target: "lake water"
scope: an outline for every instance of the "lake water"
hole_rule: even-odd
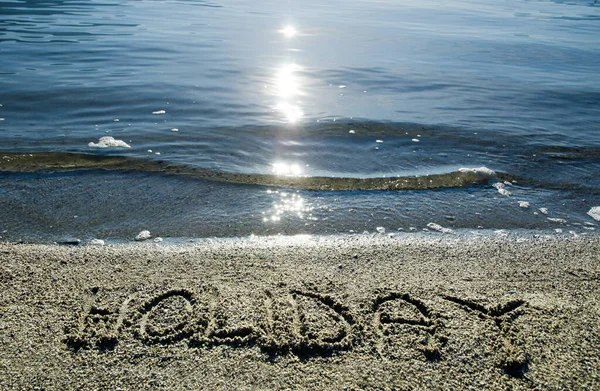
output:
[[[128,240],[144,229],[164,237],[194,237],[420,231],[432,223],[456,230],[536,230],[578,235],[594,233],[598,222],[586,213],[600,203],[600,4],[594,1],[338,1],[158,1],[0,0],[0,235],[3,240],[50,241],[68,237]],[[487,167],[499,174],[477,182],[454,183],[438,177],[462,178],[461,168]],[[390,191],[380,190],[379,184],[395,178],[421,178],[428,186],[410,184]],[[101,137],[111,137],[129,147],[95,147]],[[317,188],[306,185],[306,178],[317,178]],[[95,157],[79,164],[83,155]]]

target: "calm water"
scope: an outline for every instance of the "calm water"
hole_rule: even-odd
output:
[[[422,230],[431,222],[455,229],[518,229],[592,233],[597,222],[585,213],[600,203],[600,7],[595,1],[354,1],[109,1],[12,1],[0,1],[0,158],[10,162],[13,153],[65,153],[131,157],[131,167],[107,170],[91,167],[78,171],[39,171],[25,159],[17,173],[0,163],[0,233],[4,240],[55,240],[65,237],[117,239],[130,238],[145,228],[160,236],[191,237],[310,233],[315,234]],[[375,178],[455,173],[462,167],[489,167],[503,178],[457,188],[442,186],[434,190],[375,191],[368,188],[349,191],[308,191],[237,183],[221,182],[136,167],[136,162],[155,161],[221,173],[316,176],[320,177]],[[129,144],[130,148],[88,146],[106,135]],[[509,177],[508,196],[492,185]],[[56,164],[65,165],[64,155],[56,155]],[[530,202],[530,208],[519,207],[519,200]]]

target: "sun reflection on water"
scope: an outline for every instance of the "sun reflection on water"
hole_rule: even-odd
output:
[[[303,95],[301,79],[302,75],[300,72],[304,69],[289,58],[287,62],[275,69],[271,84],[274,88],[270,90],[272,95],[276,96],[276,101],[272,108],[275,112],[280,113],[286,122],[292,124],[298,122],[304,115],[301,107],[297,99],[298,97]],[[291,38],[295,36],[299,33],[294,26],[288,25],[277,31],[287,38]],[[289,46],[286,50],[292,50]]]
[[[292,25],[288,25],[278,31],[282,34],[287,38],[291,38],[297,35],[298,33],[298,31]]]
[[[295,217],[302,220],[305,219],[313,219],[312,212],[313,208],[309,205],[307,205],[306,201],[298,192],[294,193],[279,191],[268,190],[267,193],[272,194],[276,197],[276,199],[271,209],[263,213],[263,222],[278,222],[285,217]]]
[[[303,174],[303,168],[299,164],[295,163],[275,162],[272,166],[271,170],[275,175],[288,176],[298,176]]]
[[[293,63],[289,63],[281,67],[277,72],[276,79],[276,83],[277,95],[281,97],[286,98],[291,96],[300,94],[300,90],[298,77],[296,76],[295,72],[301,70],[301,67]]]
[[[281,99],[274,107],[275,110],[283,114],[288,123],[294,123],[303,117],[303,113],[299,105],[292,101],[293,98],[302,94],[300,80],[296,72],[301,71],[301,67],[294,63],[290,63],[282,66],[276,71],[275,82],[275,95]]]

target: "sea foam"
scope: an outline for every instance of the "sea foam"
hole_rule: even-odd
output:
[[[91,142],[87,145],[90,147],[96,148],[119,147],[126,148],[130,148],[130,145],[121,140],[117,140],[110,136],[104,136],[106,137],[101,137],[98,142],[98,143]]]
[[[597,206],[593,207],[586,213],[590,216],[595,220],[598,221],[600,221],[600,206]]]
[[[460,167],[459,172],[467,174],[474,174],[479,176],[493,178],[497,177],[497,176],[496,172],[486,167],[480,167],[478,168],[461,168]]]

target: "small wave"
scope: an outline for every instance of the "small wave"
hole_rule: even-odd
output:
[[[198,178],[218,182],[309,190],[325,190],[338,191],[361,190],[422,190],[444,188],[466,187],[499,179],[510,178],[507,174],[497,173],[485,167],[475,168],[462,168],[457,171],[432,175],[367,178],[300,176],[281,176],[277,175],[233,173],[204,169],[182,164],[176,164],[158,160],[149,160],[119,156],[105,156],[69,153],[50,153],[27,154],[5,153],[0,156],[0,171],[9,172],[47,172],[85,170],[97,170],[128,171],[160,173]]]

